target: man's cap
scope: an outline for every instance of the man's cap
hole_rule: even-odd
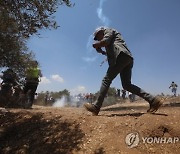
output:
[[[95,31],[93,35],[94,35],[94,40],[97,40],[96,35],[99,33],[97,32],[101,32],[100,31],[105,29],[105,27],[98,27]]]

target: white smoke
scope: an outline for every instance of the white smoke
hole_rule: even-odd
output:
[[[99,7],[97,9],[97,13],[98,17],[103,25],[104,26],[109,26],[110,22],[109,18],[104,15],[103,10],[103,5],[106,0],[100,0]]]
[[[89,56],[91,54],[94,49],[92,48],[93,40],[93,35],[90,35],[88,39],[86,47],[87,49],[87,54],[88,56],[86,57],[81,58],[86,62],[90,63],[96,61],[97,57],[98,56]],[[106,0],[100,0],[99,5],[99,7],[97,9],[97,15],[100,20],[100,21],[103,27],[104,26],[108,26],[110,25],[110,21],[108,17],[104,15],[106,14],[103,13],[103,5]]]
[[[61,99],[57,99],[53,105],[53,107],[63,107],[67,104],[67,100],[65,96],[61,96],[63,97]]]
[[[62,98],[56,100],[54,104],[51,106],[56,107],[67,107],[65,106],[72,107],[81,107],[84,103],[85,102],[83,98],[79,96],[75,95],[76,96],[62,96]]]

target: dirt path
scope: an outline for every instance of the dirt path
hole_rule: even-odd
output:
[[[154,153],[159,154],[169,153],[167,154],[180,154],[180,141],[176,140],[180,138],[180,102],[175,101],[170,104],[168,102],[155,114],[147,114],[146,111],[148,107],[146,103],[143,102],[118,104],[110,107],[103,108],[99,116],[92,116],[82,108],[57,108],[34,106],[32,110],[16,109],[0,109],[0,153],[4,153],[13,154],[13,153],[42,154],[80,153],[95,154],[114,154],[118,153],[127,154],[137,154],[135,153],[150,154]],[[131,133],[134,133],[134,139],[132,134],[131,140],[127,139],[129,146],[125,143],[126,136]],[[162,143],[154,143],[153,137],[163,139],[165,140],[156,140]]]

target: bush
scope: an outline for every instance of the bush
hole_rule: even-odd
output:
[[[117,103],[117,98],[113,96],[109,96],[105,98],[103,103],[103,107],[113,105]]]

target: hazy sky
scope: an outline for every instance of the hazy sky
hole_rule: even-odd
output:
[[[105,62],[101,68],[100,64],[105,58],[105,57],[96,53],[96,52],[92,47],[92,35],[95,29],[99,26],[108,26],[117,29],[123,36],[134,57],[134,65],[132,78],[132,82],[147,91],[153,94],[157,94],[162,92],[169,95],[172,91],[168,88],[172,80],[180,86],[180,32],[180,0],[79,0],[75,1],[75,5],[72,9],[65,6],[60,6],[55,16],[57,21],[60,26],[59,30],[44,30],[40,31],[41,37],[33,36],[28,43],[29,48],[35,52],[36,56],[40,63],[43,75],[42,81],[38,88],[38,92],[47,90],[52,91],[60,91],[67,88],[72,93],[96,92],[100,89],[101,81],[105,74],[108,66]],[[112,87],[121,88],[121,82],[118,75],[111,85]]]

